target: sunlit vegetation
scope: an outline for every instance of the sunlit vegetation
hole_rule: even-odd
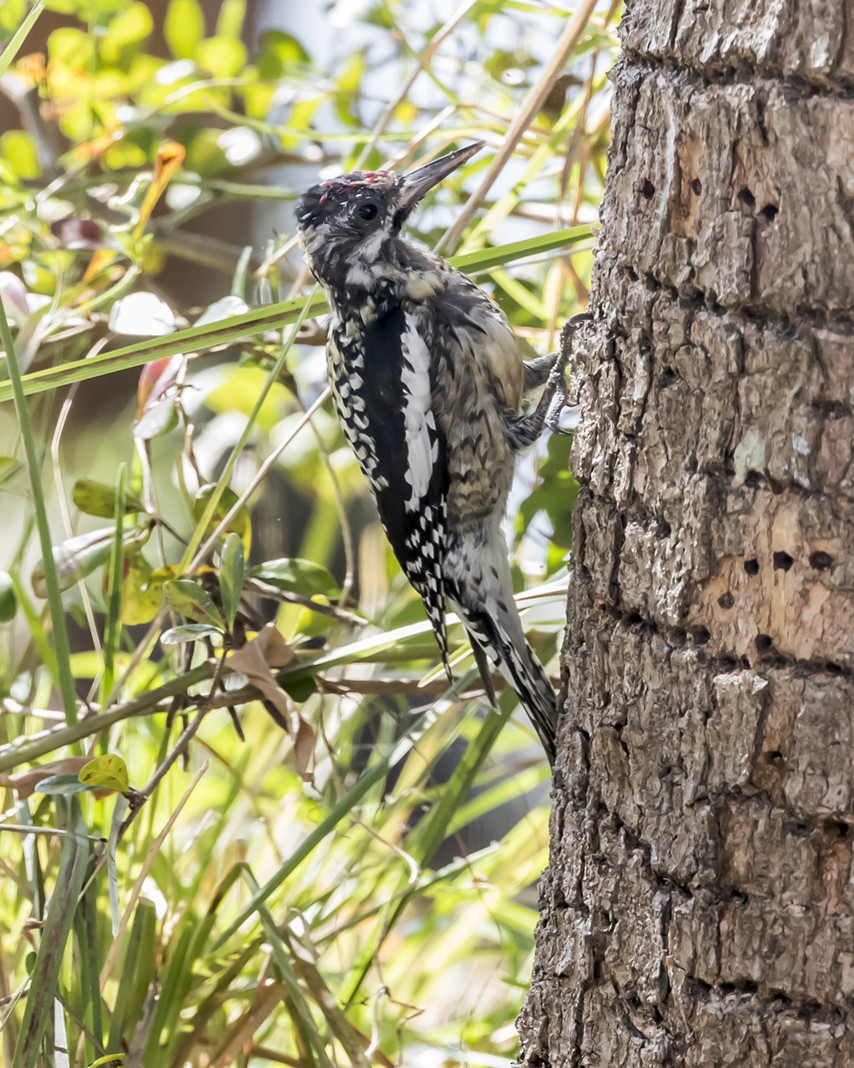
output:
[[[0,1059],[16,1068],[110,1065],[510,1065],[516,1046],[513,1024],[530,971],[537,877],[547,861],[548,767],[510,692],[490,711],[460,627],[452,628],[458,685],[448,688],[422,608],[391,556],[325,395],[321,299],[305,278],[286,208],[318,174],[384,165],[403,169],[475,138],[488,147],[442,188],[414,221],[414,237],[448,254],[496,297],[528,352],[552,350],[564,319],[585,307],[608,136],[608,71],[614,56],[614,9],[470,0],[437,24],[414,2],[338,3],[312,15],[310,34],[295,20],[258,31],[243,0],[170,0],[162,27],[147,4],[120,0],[6,0],[0,8],[0,85],[9,121],[0,136],[0,491],[3,510],[0,585]],[[556,673],[574,495],[568,436],[551,438],[523,469],[508,525],[520,600],[538,652]],[[249,210],[259,240],[236,245],[205,231],[205,219]],[[181,295],[181,276],[207,269],[220,285],[207,302]]]

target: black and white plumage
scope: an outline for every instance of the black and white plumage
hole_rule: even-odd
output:
[[[499,667],[518,694],[553,763],[557,712],[554,690],[526,640],[513,597],[507,550],[501,527],[518,451],[537,440],[555,403],[563,404],[567,346],[556,356],[523,363],[509,324],[500,309],[471,281],[439,257],[410,244],[400,235],[404,222],[420,197],[480,149],[480,142],[436,160],[402,178],[386,171],[343,175],[315,186],[301,197],[297,209],[300,243],[311,271],[326,292],[332,309],[327,348],[329,380],[343,429],[370,484],[386,534],[406,576],[422,598],[450,678],[445,612],[449,602],[463,621],[489,694],[493,694],[486,658]],[[520,411],[526,389],[545,386],[541,400],[529,414]]]

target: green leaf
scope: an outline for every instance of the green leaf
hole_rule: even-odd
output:
[[[281,30],[267,30],[259,36],[260,54],[257,62],[259,75],[265,81],[272,81],[280,78],[285,72],[292,73],[295,66],[310,64],[310,56],[301,43],[293,35]]]
[[[60,590],[65,590],[90,574],[108,559],[116,528],[108,527],[74,537],[53,547],[52,556],[55,566]],[[147,541],[150,534],[150,527],[125,529],[122,538],[125,555],[139,548]],[[43,598],[47,597],[47,586],[43,562],[40,561],[33,570],[31,584],[36,596]]]
[[[247,60],[246,49],[241,41],[232,38],[220,36],[215,36],[200,42],[196,49],[195,60],[200,68],[209,72],[214,78],[221,79],[236,77],[245,65]]]
[[[159,637],[162,645],[176,645],[198,640],[205,638],[218,639],[214,644],[221,644],[222,634],[222,629],[205,623],[182,624],[167,630]]]
[[[9,162],[18,178],[26,180],[31,180],[37,178],[41,172],[36,145],[32,136],[28,132],[17,130],[10,130],[0,135],[0,154]]]
[[[357,105],[360,98],[360,89],[364,78],[367,65],[363,53],[357,52],[350,56],[336,82],[335,103],[335,111],[340,121],[346,125],[353,126],[361,125],[362,121],[357,109]]]
[[[215,412],[239,413],[247,416],[251,413],[267,377],[267,372],[261,367],[235,365],[221,369],[222,375],[221,381],[211,389],[204,398],[205,405]],[[281,422],[283,415],[293,406],[292,393],[280,382],[274,382],[270,388],[261,408],[256,417],[256,423],[261,430],[268,431]]]
[[[80,511],[93,516],[112,519],[115,515],[116,499],[116,488],[90,479],[80,479],[74,483],[71,493],[72,501]],[[144,512],[145,507],[142,501],[132,495],[125,496],[124,514]]]
[[[275,560],[267,561],[250,569],[248,575],[280,590],[296,593],[304,597],[319,595],[334,596],[338,591],[338,586],[332,574],[325,568],[311,561],[298,558],[281,558]]]
[[[48,38],[48,54],[52,63],[58,62],[64,65],[71,66],[81,69],[92,60],[94,53],[93,39],[83,30],[78,27],[62,26],[52,31]]]
[[[112,1053],[98,1058],[87,1065],[87,1068],[118,1068],[123,1061],[124,1053]],[[526,989],[523,984],[519,983],[520,989]]]
[[[228,486],[224,487],[211,520],[204,534],[204,538],[208,538],[238,501],[238,495]],[[236,533],[240,538],[247,554],[249,550],[251,541],[251,520],[247,508],[243,505],[232,518],[225,529],[225,533]],[[192,506],[193,516],[197,521],[201,519],[212,496],[216,490],[216,485],[211,483],[201,487],[195,496]]]
[[[109,1050],[120,1050],[123,1045],[123,1036],[128,1039],[138,1020],[151,983],[154,977],[158,953],[156,908],[151,900],[143,897],[139,899],[125,950],[121,977],[111,1018],[108,1045]]]
[[[165,582],[163,588],[164,597],[168,605],[181,615],[198,623],[208,623],[219,630],[223,629],[223,619],[211,597],[199,583],[189,579],[174,579]]]
[[[523,532],[539,512],[546,512],[553,529],[551,539],[554,544],[565,550],[571,548],[572,532],[572,512],[580,487],[569,470],[569,457],[572,440],[572,435],[552,435],[548,442],[546,459],[540,464],[541,482],[521,504],[517,521],[517,531]]]
[[[47,777],[40,782],[36,788],[36,792],[58,796],[69,796],[89,791],[89,787],[81,783],[77,775],[70,773],[64,773]]]
[[[178,59],[192,59],[199,43],[204,36],[205,30],[204,14],[198,0],[170,0],[164,23],[164,35],[171,54]]]
[[[242,33],[246,9],[246,0],[222,0],[216,24],[216,36],[240,40]]]
[[[154,578],[151,566],[141,553],[134,553],[127,564],[121,592],[121,622],[129,627],[150,622],[158,612],[162,601],[162,579]]]
[[[120,923],[118,903],[118,878],[116,860],[116,852],[118,840],[118,833],[129,806],[128,800],[123,796],[119,796],[116,800],[111,821],[107,853],[107,861],[109,896],[111,920],[111,932],[114,938],[118,934]]]
[[[153,17],[145,3],[134,2],[129,4],[110,21],[107,31],[101,41],[101,55],[106,64],[119,65],[127,61],[151,33],[154,27]]]
[[[10,574],[5,571],[0,571],[0,623],[6,623],[10,621],[15,617],[17,610],[17,599],[14,590],[14,583]]]
[[[0,7],[0,30],[4,31],[4,35],[7,33],[11,34],[18,28],[26,16],[27,10],[27,5],[26,0],[4,0],[4,2]]]
[[[495,247],[458,255],[451,258],[450,262],[458,269],[468,273],[479,272],[535,255],[540,255],[587,240],[594,235],[590,225],[582,225],[564,230]]]
[[[300,704],[304,704],[314,693],[318,692],[317,685],[314,679],[310,677],[289,681],[283,681],[282,687],[294,701]]]
[[[229,630],[233,628],[240,601],[243,586],[245,567],[245,560],[243,546],[240,536],[233,532],[227,536],[221,557],[219,580],[223,609]]]
[[[127,767],[123,758],[116,754],[105,754],[93,759],[82,768],[79,773],[79,781],[88,787],[101,790],[112,790],[124,794],[129,790],[129,780]]]

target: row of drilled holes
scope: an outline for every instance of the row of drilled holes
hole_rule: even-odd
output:
[[[834,562],[833,557],[823,551],[814,551],[808,558],[809,564],[813,569],[821,571],[830,569]],[[775,551],[772,560],[774,570],[788,571],[794,564],[794,558],[785,551]],[[744,560],[744,570],[750,576],[758,575],[760,568],[759,561],[755,559]]]
[[[756,206],[756,199],[750,188],[744,187],[737,194],[738,200],[753,212]],[[768,221],[772,221],[779,212],[779,206],[769,202],[760,209],[757,213]],[[640,192],[645,199],[651,200],[657,189],[649,179],[645,179],[640,188]],[[696,177],[691,183],[691,189],[698,197],[702,191],[702,182]]]

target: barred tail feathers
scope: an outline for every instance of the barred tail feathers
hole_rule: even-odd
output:
[[[468,611],[461,605],[455,605],[473,642],[477,642],[492,662],[500,670],[517,694],[542,743],[550,763],[553,767],[556,755],[556,730],[558,713],[555,693],[541,665],[524,636],[520,641],[502,628],[502,620],[479,612]]]
[[[502,537],[497,545],[490,537],[475,551],[468,551],[465,545],[457,545],[445,561],[453,567],[453,580],[446,585],[446,591],[474,646],[479,646],[499,669],[517,694],[540,738],[550,763],[554,764],[556,752],[556,733],[558,714],[556,694],[542,666],[525,638],[520,617],[513,597],[510,572]]]

